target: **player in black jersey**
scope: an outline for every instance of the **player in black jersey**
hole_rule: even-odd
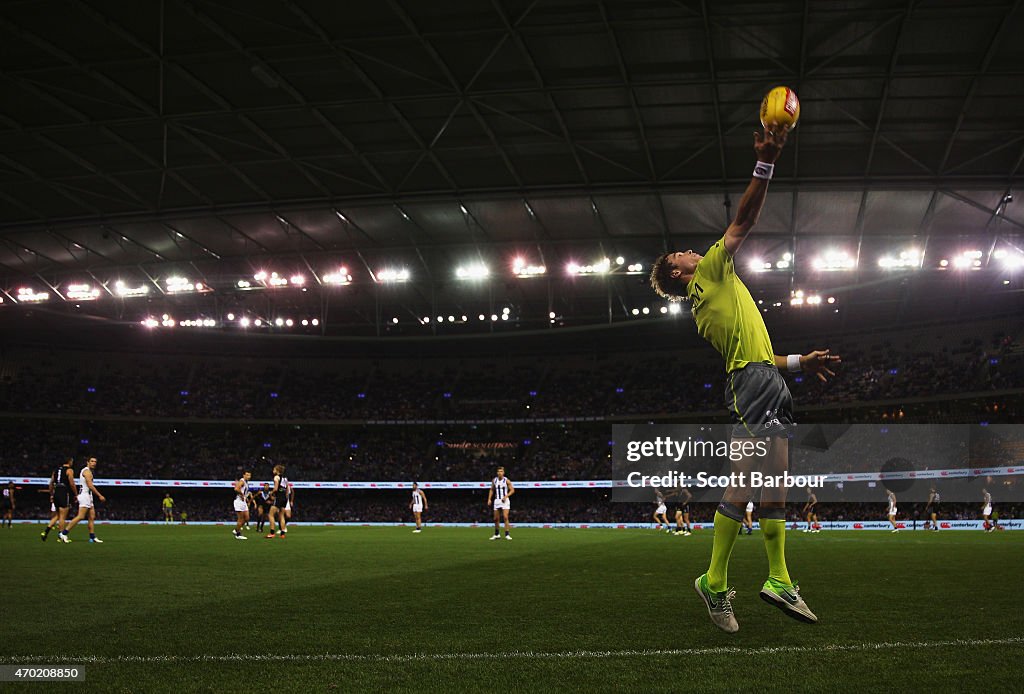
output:
[[[673,535],[680,536],[691,536],[690,510],[689,505],[693,495],[685,487],[681,487],[673,494],[679,498],[678,507],[675,512],[676,529]]]
[[[268,539],[276,537],[285,539],[287,531],[287,520],[285,516],[285,509],[288,504],[288,480],[284,475],[286,466],[279,464],[273,468],[274,475],[272,485],[273,505],[270,509],[269,519],[270,523],[270,533],[264,537]],[[275,534],[275,518],[280,528]]]
[[[70,506],[70,499],[78,495],[75,487],[73,466],[74,458],[67,458],[63,465],[55,469],[51,475],[49,489],[56,518],[50,521],[46,528],[41,534],[41,538],[44,542],[51,531],[56,526],[62,533],[65,529],[67,517]],[[62,542],[66,541],[63,537],[58,535]]]
[[[262,486],[262,490],[253,496],[256,508],[257,532],[262,532],[270,509],[272,505],[272,496],[269,483],[264,482]]]

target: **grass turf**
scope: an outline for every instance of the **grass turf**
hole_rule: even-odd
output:
[[[729,636],[712,627],[691,583],[706,567],[713,533],[704,530],[686,538],[639,530],[516,530],[513,542],[487,540],[490,529],[429,529],[417,536],[408,528],[316,528],[297,525],[286,540],[233,541],[226,526],[99,526],[103,545],[89,545],[81,528],[70,546],[38,541],[39,526],[20,525],[0,532],[4,595],[0,603],[0,663],[10,663],[25,655],[68,664],[85,655],[101,658],[85,665],[87,684],[45,685],[47,691],[236,691],[254,682],[275,683],[275,691],[415,689],[476,691],[609,690],[859,690],[882,685],[894,690],[969,689],[984,681],[993,690],[1017,688],[1024,649],[1024,598],[1014,586],[1024,567],[1024,533],[825,532],[817,535],[790,532],[787,541],[790,569],[821,621],[813,627],[793,621],[756,598],[767,569],[761,535],[739,537],[730,571],[740,632]],[[368,656],[344,660],[194,660],[190,657],[231,655]],[[118,656],[180,656],[181,660],[120,662]],[[485,657],[514,651],[564,655]],[[447,657],[382,659],[411,654],[443,654]],[[872,643],[906,643],[899,648],[875,648]]]

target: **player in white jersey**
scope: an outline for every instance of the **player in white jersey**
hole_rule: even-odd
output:
[[[416,524],[416,529],[412,532],[419,533],[422,531],[422,521],[421,517],[423,512],[428,509],[427,500],[425,494],[419,487],[417,482],[414,482],[412,488],[412,496],[410,502],[410,508],[413,514]]]
[[[510,498],[515,492],[513,484],[505,475],[504,467],[499,467],[496,472],[496,476],[492,481],[488,495],[487,508],[493,508],[494,533],[489,540],[496,540],[500,538],[500,526],[503,518],[504,523],[506,540],[511,540],[509,518]]]
[[[741,534],[745,526],[748,535],[751,535],[753,531],[753,525],[752,516],[755,506],[753,501],[749,500],[746,505],[742,524],[739,531]]]
[[[89,457],[86,466],[81,470],[79,478],[79,492],[78,497],[79,509],[74,519],[67,523],[66,527],[60,534],[61,542],[68,542],[68,532],[82,520],[88,518],[89,543],[100,543],[104,542],[95,536],[95,516],[94,501],[106,502],[105,498],[94,485],[94,473],[97,463],[96,457]]]
[[[933,484],[930,489],[929,497],[925,510],[926,514],[930,514],[930,528],[933,532],[939,530],[937,519],[940,505],[941,496]]]
[[[984,528],[986,532],[990,532],[996,528],[996,524],[990,521],[990,517],[993,513],[992,498],[990,493],[983,487],[983,501],[982,514],[984,522]]]
[[[235,497],[233,503],[233,507],[236,514],[236,526],[232,533],[236,540],[248,540],[241,533],[242,528],[249,522],[249,503],[251,499],[251,494],[248,483],[251,478],[251,471],[245,470],[242,476],[234,482]]]
[[[287,483],[287,502],[284,510],[284,514],[289,523],[291,522],[293,509],[295,498],[295,486],[290,482]]]
[[[892,526],[892,533],[898,533],[899,529],[896,521],[896,517],[898,512],[896,496],[893,491],[887,490],[888,503],[887,516],[889,521]]]
[[[665,501],[666,497],[661,490],[656,488],[655,491],[655,501],[656,509],[652,515],[655,525],[655,530],[661,530],[663,527],[667,533],[672,533],[667,516],[667,506]]]

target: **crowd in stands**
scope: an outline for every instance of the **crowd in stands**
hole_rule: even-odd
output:
[[[442,429],[431,426],[321,426],[93,421],[0,417],[0,470],[45,476],[68,455],[81,459],[88,455],[98,458],[97,476],[107,478],[230,479],[246,468],[262,476],[276,464],[284,464],[293,478],[309,480],[473,480],[500,464],[515,468],[519,479],[593,479],[610,477],[610,427],[605,424],[454,426]]]
[[[56,351],[35,354],[13,348],[0,358],[0,472],[45,477],[67,456],[98,458],[97,478],[234,479],[245,468],[262,480],[280,462],[296,480],[451,481],[490,479],[496,466],[506,465],[513,480],[610,479],[613,421],[728,422],[722,400],[725,378],[716,354],[692,350],[681,357],[642,351],[636,355],[570,355],[502,360],[475,359],[438,361],[318,361],[103,354]],[[788,376],[801,426],[819,423],[1017,423],[1024,414],[1024,370],[1024,344],[1004,331],[967,331],[968,336],[950,339],[937,328],[933,332],[841,339],[833,345],[845,360],[828,386],[803,375]],[[583,493],[574,493],[517,508],[519,521],[632,520],[649,512]],[[306,511],[319,520],[354,521],[394,515],[402,506],[382,497],[343,497],[318,497]],[[112,501],[104,511],[107,518],[138,518],[145,504],[130,496]],[[195,520],[223,518],[220,502],[196,496]],[[459,503],[437,505],[434,521],[472,519]],[[988,465],[1016,456],[990,445],[983,457]]]
[[[706,348],[681,355],[669,353],[580,358],[555,357],[507,361],[390,362],[234,360],[218,358],[187,359],[179,357],[126,358],[122,355],[78,355],[59,352],[8,355],[0,371],[0,412],[158,417],[181,419],[377,420],[605,417],[722,411],[725,379],[719,358]],[[972,336],[948,343],[939,331],[928,338],[838,339],[830,346],[845,359],[837,377],[825,387],[814,378],[798,374],[788,379],[796,401],[804,408],[1024,388],[1024,345],[1001,331],[987,338]]]

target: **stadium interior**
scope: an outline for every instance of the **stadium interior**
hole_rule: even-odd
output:
[[[0,122],[0,478],[17,483],[17,521],[39,528],[52,514],[44,480],[63,459],[97,457],[96,480],[128,480],[98,507],[98,522],[162,523],[164,493],[174,492],[176,521],[228,535],[234,481],[247,469],[258,486],[282,463],[295,482],[468,483],[431,490],[427,524],[455,534],[455,524],[489,527],[488,482],[501,465],[515,482],[580,482],[580,486],[518,491],[512,524],[652,528],[650,504],[613,501],[610,485],[582,486],[612,479],[613,425],[728,423],[727,380],[720,355],[698,335],[689,302],[664,301],[650,289],[651,264],[665,252],[711,247],[731,222],[750,178],[760,99],[771,86],[786,84],[799,94],[802,115],[779,160],[758,222],[735,262],[780,355],[829,348],[843,360],[827,384],[806,373],[786,376],[799,424],[1011,425],[1024,423],[1024,9],[1020,0],[807,1],[523,0],[411,2],[42,0],[0,6],[4,100]],[[349,655],[296,676],[296,691],[318,691],[342,667],[344,690],[409,688],[384,655],[401,652],[414,671],[434,675],[436,663],[412,655],[449,647],[407,642],[326,641],[293,625],[298,659],[332,649]],[[293,540],[380,522],[411,530],[407,489],[296,488]],[[585,636],[523,626],[531,648],[553,657],[515,683],[524,691],[567,690],[588,681],[576,665],[561,673],[553,653],[639,650],[608,621]],[[665,685],[645,664],[680,675],[670,653],[643,652],[594,667],[594,690]],[[968,620],[963,639],[1002,639],[993,681],[1008,686],[1022,645],[1020,597],[1003,597],[998,633]],[[356,540],[350,579],[369,624],[383,605],[417,611],[394,597],[423,578],[361,590],[375,555],[372,541]],[[464,686],[489,665],[478,633],[452,617],[450,650],[476,654],[438,677],[439,691]],[[169,680],[142,679],[114,641],[97,663],[125,691],[169,688],[188,660],[166,664]],[[863,686],[880,686],[866,655],[828,631],[834,665]],[[876,504],[845,500],[821,505],[821,523],[882,519],[886,498],[880,489]],[[945,551],[966,567],[995,565],[1022,547],[1011,531],[998,549],[955,544]],[[733,674],[701,670],[691,688],[753,687],[768,650]],[[1019,475],[1002,481],[997,518],[1022,528],[1024,492]],[[13,610],[25,646],[0,645],[0,667],[51,649]],[[176,691],[229,685],[235,663],[223,660]],[[977,521],[981,493],[944,503],[944,521]],[[696,496],[689,513],[700,529],[711,531],[719,496]],[[887,664],[889,683],[914,692],[924,664],[908,662],[904,673]],[[990,467],[1024,465],[1024,445],[981,454]],[[900,503],[906,529],[918,531],[929,517],[924,499]],[[591,590],[586,567],[572,566],[563,600]],[[949,680],[922,679],[940,692],[977,674],[968,660]],[[907,584],[929,579],[930,557],[910,556],[918,575],[892,574]],[[488,585],[493,566],[468,568],[465,591]],[[802,686],[836,688],[824,662]],[[784,512],[793,528],[805,523],[802,492]],[[138,657],[203,653],[178,643]],[[406,550],[389,536],[382,554],[400,560]],[[875,554],[847,554],[852,576]],[[474,563],[452,544],[451,565]],[[864,632],[883,643],[879,617]],[[679,652],[699,656],[699,640]]]

